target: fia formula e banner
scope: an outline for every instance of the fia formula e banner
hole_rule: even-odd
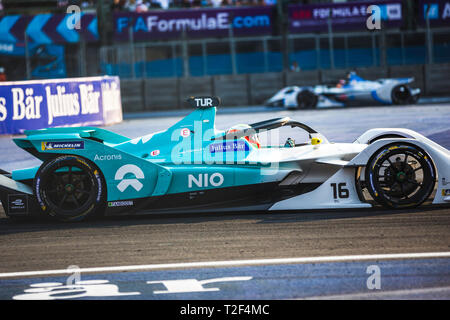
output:
[[[274,6],[261,6],[259,7],[227,8],[211,9],[179,10],[161,10],[149,11],[144,13],[124,12],[114,14],[114,26],[115,30],[114,35],[114,40],[128,40],[131,29],[135,41],[143,41],[155,39],[165,39],[179,37],[185,32],[188,37],[220,37],[229,35],[229,29],[232,28],[233,34],[237,36],[271,34],[273,23]]]
[[[289,21],[289,31],[294,33],[309,32],[320,32],[327,31],[329,18],[331,21],[333,30],[356,30],[367,31],[366,21],[370,16],[366,9],[373,4],[379,6],[381,13],[381,19],[383,23],[383,27],[397,27],[401,26],[402,20],[402,1],[397,1],[372,1],[358,2],[336,3],[309,5],[290,5],[288,9]]]
[[[430,26],[435,27],[446,26],[450,26],[450,0],[421,0],[419,5],[420,7],[419,12],[419,23],[425,27],[427,18],[428,17],[430,24]]]
[[[0,134],[20,134],[27,130],[64,126],[102,125],[122,122],[122,112],[119,77],[99,77],[43,80],[39,81],[0,82]]]

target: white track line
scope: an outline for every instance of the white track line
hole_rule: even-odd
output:
[[[441,294],[443,293],[450,294],[450,287],[435,287],[431,288],[425,288],[400,290],[382,291],[369,292],[365,293],[344,294],[340,295],[318,296],[309,297],[303,298],[298,299],[300,300],[346,300],[369,299],[371,300],[376,299],[384,299],[382,300],[391,299],[412,299],[414,295]],[[420,299],[423,300],[423,296],[419,296]]]
[[[218,261],[160,264],[126,266],[104,267],[97,267],[73,269],[66,269],[22,272],[18,272],[0,273],[0,278],[35,276],[57,275],[64,274],[71,274],[76,271],[82,273],[115,272],[152,270],[182,268],[213,267],[243,266],[254,265],[272,265],[281,264],[304,263],[312,263],[354,261],[375,260],[398,259],[412,259],[435,258],[441,258],[450,257],[450,252],[430,252],[428,253],[418,253],[386,254],[356,255],[311,257],[293,258],[266,259],[244,260]]]

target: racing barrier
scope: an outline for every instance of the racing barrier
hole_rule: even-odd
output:
[[[184,102],[187,96],[213,95],[221,97],[223,107],[263,104],[265,100],[284,87],[293,85],[300,86],[312,86],[322,84],[335,84],[344,77],[348,69],[336,69],[334,70],[308,70],[297,72],[280,72],[213,76],[181,78],[148,78],[132,80],[128,79],[121,79],[122,101],[124,112],[139,112],[146,111],[180,109],[185,108]],[[375,80],[381,78],[400,78],[415,77],[413,87],[420,88],[424,96],[447,95],[450,87],[450,64],[393,66],[385,67],[354,68],[358,75],[367,80]]]
[[[122,109],[119,77],[104,76],[100,77],[61,79],[11,82],[0,82],[0,134],[20,134],[27,130],[66,126],[105,125],[122,122]]]

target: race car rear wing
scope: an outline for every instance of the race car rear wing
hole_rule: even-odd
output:
[[[81,138],[92,139],[101,142],[105,142],[113,144],[118,144],[130,140],[130,139],[119,134],[104,129],[93,127],[60,127],[58,128],[50,128],[35,130],[25,130],[24,134],[29,138],[37,136],[44,135],[46,139],[50,139],[54,136],[59,135],[58,139],[61,138],[61,135],[77,135]],[[15,141],[19,141],[26,140],[26,139],[12,139]]]

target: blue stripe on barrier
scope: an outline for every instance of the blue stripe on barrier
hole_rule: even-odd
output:
[[[26,29],[26,33],[34,42],[42,44],[49,44],[53,42],[43,31],[42,29],[47,22],[52,16],[52,14],[38,14],[40,15],[36,15],[28,25]]]
[[[11,29],[15,24],[20,17],[20,15],[14,15],[10,16],[6,16],[4,17],[0,20],[0,41],[13,42],[13,43],[17,41],[17,40],[10,32]]]
[[[81,13],[77,18],[77,14],[73,13],[75,14],[67,15],[66,15],[63,20],[59,23],[56,29],[61,36],[69,42],[78,42],[80,37],[78,31],[74,28],[69,28],[67,24],[68,24],[69,19],[74,19],[73,24],[75,24],[80,21],[81,17],[83,14]]]
[[[95,17],[88,26],[87,30],[88,29],[98,40],[98,21],[97,17]]]

